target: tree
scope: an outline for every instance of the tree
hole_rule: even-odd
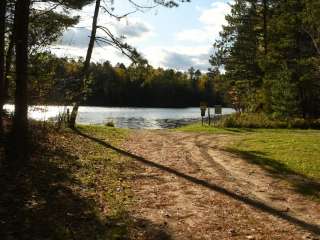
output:
[[[65,14],[57,13],[53,11],[49,11],[43,10],[32,9],[30,16],[29,39],[29,43],[28,47],[30,56],[35,54],[48,46],[58,40],[58,38],[62,35],[63,31],[72,26],[78,23],[80,17],[71,17]]]
[[[29,43],[30,39],[29,28],[31,8],[31,0],[17,0],[15,6],[13,30],[12,28],[13,42],[15,47],[16,57],[15,64],[16,62],[15,87],[16,85],[15,94],[15,108],[12,133],[15,149],[11,151],[13,161],[21,163],[27,161],[29,157],[28,124],[28,81],[29,77],[28,75]],[[72,5],[71,1],[65,1],[64,4],[68,4]],[[83,1],[79,1],[75,6],[79,6],[79,2],[83,3]]]
[[[319,116],[319,95],[320,91],[319,78],[319,72],[318,68],[319,58],[313,39],[306,33],[304,22],[309,21],[310,29],[315,29],[320,24],[316,20],[311,21],[309,16],[303,14],[308,8],[309,1],[289,0],[291,1],[279,2],[274,5],[273,14],[269,22],[270,26],[269,35],[270,35],[268,55],[264,63],[266,75],[264,81],[269,89],[277,89],[272,86],[279,86],[279,81],[282,81],[282,86],[286,86],[288,93],[280,95],[275,91],[270,91],[271,101],[271,111],[283,116],[315,117]],[[289,95],[295,99],[295,106],[285,111],[280,111],[278,106],[285,102]]]
[[[305,33],[310,37],[313,43],[314,47],[319,55],[320,55],[320,22],[319,18],[320,10],[320,2],[315,0],[304,0],[305,4],[305,7],[302,13],[303,15],[303,24],[302,28]]]
[[[92,23],[92,27],[89,44],[88,47],[86,57],[83,68],[80,78],[80,84],[82,84],[81,90],[77,100],[74,105],[72,111],[69,123],[69,127],[74,128],[78,111],[82,97],[86,82],[85,82],[88,77],[89,73],[89,68],[92,54],[96,37],[97,25],[98,17],[100,8],[101,0],[96,0],[95,7],[95,9]]]
[[[16,48],[16,76],[15,83],[16,81],[15,102],[15,109],[13,126],[13,130],[14,144],[16,148],[14,151],[15,158],[14,160],[20,163],[24,162],[28,160],[29,153],[28,132],[28,120],[27,116],[28,110],[28,99],[27,95],[28,83],[28,30],[29,24],[30,4],[30,0],[17,0],[15,10],[14,26],[15,30],[14,36],[14,40]]]
[[[4,63],[5,65],[5,28],[6,8],[6,4],[7,6],[6,0],[4,0],[0,2],[0,134],[2,137],[3,133],[3,112],[4,96],[5,92],[4,89],[5,73],[4,75],[5,68]]]
[[[96,0],[90,39],[87,51],[86,58],[81,76],[80,77],[81,90],[78,97],[77,97],[73,107],[69,123],[69,128],[74,128],[78,111],[81,101],[85,95],[86,83],[87,78],[89,74],[89,67],[93,50],[94,44],[96,40],[110,45],[121,51],[121,53],[128,57],[134,61],[144,61],[135,49],[126,43],[123,42],[123,37],[117,37],[105,26],[98,26],[98,19],[101,2],[101,0]],[[154,0],[155,5],[145,6],[138,4],[134,1],[130,0],[129,2],[133,5],[136,10],[122,15],[118,15],[113,13],[113,8],[108,8],[108,6],[102,6],[105,12],[111,16],[119,20],[139,10],[150,9],[159,6],[164,6],[169,8],[178,6],[178,2],[188,2],[191,0],[183,0],[175,1],[171,0],[167,1],[165,0],[157,1],[159,0]],[[102,30],[106,35],[106,37],[96,37],[96,33],[98,28]],[[110,2],[113,3],[113,1]]]
[[[256,108],[257,99],[253,97],[261,84],[262,74],[259,65],[260,40],[259,38],[261,26],[259,27],[260,20],[259,12],[260,12],[257,0],[238,0],[232,5],[231,14],[226,16],[226,18],[228,25],[224,26],[223,30],[220,34],[220,38],[214,45],[216,52],[216,54],[211,57],[210,61],[214,68],[224,67],[226,77],[224,78],[228,81],[229,89],[237,88],[237,92],[241,92],[243,96],[241,99],[243,100],[241,106],[248,111]]]
[[[229,100],[235,104],[240,111],[256,112],[261,111],[283,117],[316,117],[320,115],[319,96],[320,92],[319,75],[320,77],[319,66],[320,23],[318,18],[319,12],[319,1],[311,0],[290,0],[286,1],[272,0],[236,0],[231,7],[231,14],[226,17],[227,23],[220,35],[220,39],[214,43],[215,53],[211,58],[210,62],[214,70],[224,69],[225,73],[220,79],[224,80],[230,95]]]
[[[29,29],[28,50],[29,56],[32,56],[56,40],[61,34],[64,29],[78,22],[78,17],[70,17],[65,13],[58,13],[53,10],[59,6],[64,8],[65,12],[70,8],[77,9],[91,2],[93,0],[82,0],[76,1],[72,0],[58,1],[57,0],[49,1],[43,1],[44,2],[54,4],[47,9],[39,10],[36,6],[30,10],[29,23]],[[7,2],[6,7],[5,28],[0,28],[5,30],[5,44],[6,48],[5,55],[5,60],[1,66],[5,66],[2,88],[2,92],[0,100],[0,109],[3,109],[3,105],[9,98],[9,86],[12,85],[15,71],[11,71],[15,58],[13,33],[14,29],[15,1],[11,0],[6,1],[1,1],[1,5]],[[36,3],[42,1],[31,1],[31,3]],[[11,93],[12,98],[14,94]]]

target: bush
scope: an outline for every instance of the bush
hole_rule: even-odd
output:
[[[218,127],[231,128],[287,128],[308,129],[320,129],[320,119],[311,120],[307,119],[300,118],[286,119],[273,118],[265,114],[243,113],[241,114],[234,114],[221,117],[221,118],[214,123],[214,126]]]
[[[115,127],[115,124],[111,121],[110,121],[106,123],[105,126],[110,127]]]
[[[292,128],[307,129],[320,129],[320,119],[316,119],[312,120],[299,118],[293,118],[288,121],[288,128]]]

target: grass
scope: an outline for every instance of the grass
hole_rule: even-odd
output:
[[[253,164],[256,164],[268,171],[276,177],[284,179],[294,187],[299,192],[305,195],[308,195],[315,199],[320,200],[320,130],[268,129],[229,128],[220,128],[205,126],[201,126],[201,124],[193,124],[177,130],[189,132],[197,132],[213,134],[230,134],[231,140],[225,148],[226,151],[236,154]]]
[[[210,126],[206,124],[202,125],[201,123],[193,123],[195,124],[191,124],[178,128],[179,129],[174,129],[174,131],[194,132],[206,133],[210,133],[221,134],[228,133],[230,134],[240,132],[247,131],[247,129],[229,128],[221,128]]]
[[[320,131],[312,130],[260,130],[240,137],[240,139],[234,143],[232,147],[237,150],[243,152],[249,152],[258,158],[267,158],[272,159],[284,166],[278,170],[298,173],[310,178],[312,178],[320,180]]]
[[[34,137],[40,143],[34,150],[30,163],[22,168],[13,172],[4,168],[0,168],[0,185],[2,192],[0,196],[0,239],[7,239],[125,239],[128,234],[128,227],[133,221],[128,212],[128,208],[132,203],[132,193],[127,179],[131,176],[131,164],[129,159],[89,139],[83,137],[71,130],[65,130],[58,132],[41,129]],[[116,145],[120,144],[127,135],[127,130],[94,126],[80,126],[78,130],[93,137],[101,139],[111,144]]]

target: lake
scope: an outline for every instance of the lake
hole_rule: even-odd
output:
[[[173,128],[177,127],[201,120],[200,109],[198,108],[143,108],[121,107],[86,107],[79,107],[79,112],[76,123],[81,124],[85,124],[102,125],[108,122],[114,122],[115,126],[120,128],[153,129]],[[56,106],[30,106],[28,116],[32,119],[43,121],[52,120],[54,121],[58,115],[64,112],[68,109],[71,111],[72,107]],[[234,110],[230,108],[222,108],[222,114],[230,114],[234,112]],[[9,104],[4,107],[9,112],[14,112],[14,106]],[[213,108],[211,111],[213,116]]]

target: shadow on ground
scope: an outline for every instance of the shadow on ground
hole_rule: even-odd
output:
[[[304,175],[298,173],[290,169],[284,164],[276,160],[266,157],[264,153],[259,151],[243,151],[233,148],[228,148],[223,150],[240,157],[245,160],[252,164],[258,165],[265,170],[271,174],[273,178],[276,178],[284,180],[291,184],[291,185],[298,193],[309,196],[315,199],[320,200],[320,183]]]
[[[60,148],[53,149],[48,148],[40,150],[41,154],[36,154],[27,166],[13,169],[2,166],[0,170],[0,240],[18,240],[69,239],[79,239],[83,240],[98,239],[130,239],[130,235],[128,231],[128,226],[137,230],[132,233],[133,239],[147,239],[147,235],[153,236],[153,239],[170,239],[170,235],[165,227],[156,225],[144,219],[135,219],[126,212],[123,212],[117,219],[103,218],[99,213],[99,209],[94,199],[79,193],[85,188],[75,179],[74,175],[81,167],[78,163],[78,158]],[[151,233],[144,230],[147,226]]]
[[[179,171],[152,161],[146,159],[140,156],[131,153],[111,145],[112,144],[107,143],[102,140],[86,134],[82,132],[77,129],[73,130],[83,137],[87,138],[100,144],[105,147],[113,150],[119,153],[129,157],[139,162],[151,167],[157,168],[168,173],[189,181],[193,183],[201,186],[216,192],[218,192],[238,201],[257,209],[265,213],[269,214],[286,221],[312,233],[316,234],[320,234],[320,226],[310,223],[290,215],[290,214],[274,208],[264,203],[254,199],[244,196],[238,194],[220,186],[209,182],[186,174]]]

